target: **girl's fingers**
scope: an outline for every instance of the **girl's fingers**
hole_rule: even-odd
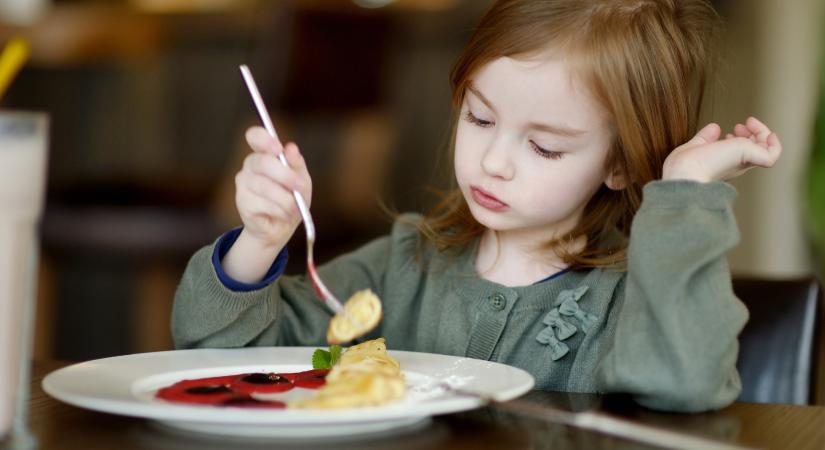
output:
[[[288,143],[285,148],[285,158],[297,177],[294,189],[302,190],[311,185],[311,178],[305,161],[298,147],[295,143]]]
[[[781,142],[776,134],[772,132],[768,136],[766,140],[768,152],[773,156],[775,160],[778,159],[782,152],[782,146]]]
[[[683,177],[700,181],[732,179],[755,167],[773,167],[782,153],[782,145],[779,138],[757,119],[749,118],[745,124],[736,124],[731,133],[726,133],[724,140],[708,141],[713,138],[712,129],[707,127],[690,141],[693,145],[680,146],[669,156],[664,165],[664,178],[672,178]]]
[[[297,144],[290,142],[284,148],[284,153],[288,163],[291,168],[297,172],[301,173],[306,171],[307,167],[304,159],[300,152]]]
[[[244,165],[244,170],[254,174],[269,177],[272,181],[281,185],[288,190],[294,190],[301,184],[300,175],[290,168],[283,165],[278,158],[270,154],[252,153],[245,158]]]
[[[752,134],[750,130],[744,125],[740,123],[737,123],[734,127],[734,135],[738,137],[748,137]]]
[[[750,165],[769,168],[773,166],[777,160],[781,151],[781,147],[772,150],[761,145],[752,143],[749,143],[741,149],[742,153],[741,164],[743,166],[748,166]]]
[[[248,128],[245,135],[248,144],[255,152],[272,154],[277,155],[282,151],[282,146],[277,140],[270,136],[268,132],[263,128],[258,126]]]
[[[237,197],[238,211],[246,224],[248,217],[266,216],[277,222],[286,223],[295,222],[297,216],[284,208],[282,204],[247,191]]]
[[[278,204],[283,211],[287,213],[291,213],[297,210],[291,190],[287,190],[281,185],[264,176],[253,174],[241,183],[248,191],[255,195],[266,199],[270,202]]]
[[[753,116],[749,116],[745,123],[749,128],[757,132],[763,129],[767,130],[769,128],[765,124],[755,117]]]
[[[258,194],[249,188],[246,181],[240,180],[237,187],[236,200],[238,210],[242,217],[247,217],[260,214],[263,214],[275,217],[280,217],[282,221],[289,216],[289,212],[279,201],[275,201],[270,198]]]
[[[771,134],[771,130],[763,123],[754,117],[749,117],[746,121],[746,126],[753,134],[757,136],[757,141],[762,143],[766,142],[769,134]]]

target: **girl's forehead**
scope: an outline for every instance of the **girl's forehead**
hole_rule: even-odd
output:
[[[562,118],[572,126],[582,129],[590,128],[598,122],[606,121],[606,111],[595,99],[587,88],[571,69],[571,65],[562,57],[549,53],[520,57],[500,57],[482,66],[471,80],[471,85],[502,113],[506,111],[526,111],[530,113]]]

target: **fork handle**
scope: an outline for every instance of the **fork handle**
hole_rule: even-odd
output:
[[[299,191],[293,190],[292,192],[301,215],[306,233],[308,247],[307,251],[308,267],[314,286],[324,303],[337,314],[344,314],[354,323],[358,323],[346,310],[343,306],[325,286],[315,270],[313,259],[313,249],[315,238],[315,228],[313,220],[305,200]],[[241,65],[240,70],[250,93],[259,115],[266,129],[273,139],[280,141],[271,119],[249,68],[245,65]],[[277,154],[280,162],[286,167],[290,167],[283,152]]]
[[[241,73],[247,86],[257,110],[266,130],[276,141],[281,142],[275,129],[253,77],[248,67],[245,64],[240,66]],[[308,207],[301,193],[294,189],[292,192],[298,206],[307,233],[307,237],[314,241],[315,237],[315,227]],[[283,151],[278,156],[280,161],[285,167],[289,167]]]
[[[315,227],[308,207],[301,193],[297,190],[293,190],[292,193],[300,212],[306,231],[308,238],[314,241],[315,239]],[[280,161],[285,167],[289,167],[289,165],[282,151],[278,156]],[[269,133],[277,140],[277,135],[275,135],[274,130]]]

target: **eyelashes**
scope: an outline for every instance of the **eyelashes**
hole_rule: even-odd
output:
[[[469,122],[483,128],[488,128],[494,124],[492,122],[480,119],[474,115],[471,111],[468,110],[465,115],[465,119]]]
[[[531,141],[530,144],[531,147],[535,153],[544,158],[556,160],[561,159],[564,153],[548,150],[543,148],[538,146],[538,145]]]
[[[529,144],[534,153],[543,158],[554,160],[562,159],[563,153],[561,152],[553,151],[545,149],[539,146],[530,140]],[[493,126],[493,122],[481,119],[474,115],[471,111],[467,110],[463,118],[470,123],[483,128],[489,128]]]

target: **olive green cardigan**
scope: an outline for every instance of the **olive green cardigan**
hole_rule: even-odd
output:
[[[657,181],[645,186],[643,203],[632,224],[627,271],[596,269],[570,272],[547,281],[527,286],[508,287],[480,278],[473,269],[477,242],[456,256],[445,256],[429,246],[416,258],[420,236],[410,223],[418,216],[406,216],[395,224],[391,233],[319,267],[319,273],[337,297],[346,298],[357,290],[371,288],[383,300],[384,319],[370,337],[386,336],[389,348],[463,356],[496,361],[525,369],[535,377],[538,389],[578,392],[630,392],[638,402],[651,408],[687,412],[720,408],[734,401],[742,388],[735,365],[738,351],[737,337],[748,318],[747,308],[733,295],[726,254],[739,240],[732,209],[736,190],[723,182]],[[214,244],[198,251],[189,263],[176,294],[171,328],[177,348],[264,346],[323,346],[330,314],[317,299],[305,276],[283,276],[265,288],[249,292],[232,292],[219,281],[211,261]]]

